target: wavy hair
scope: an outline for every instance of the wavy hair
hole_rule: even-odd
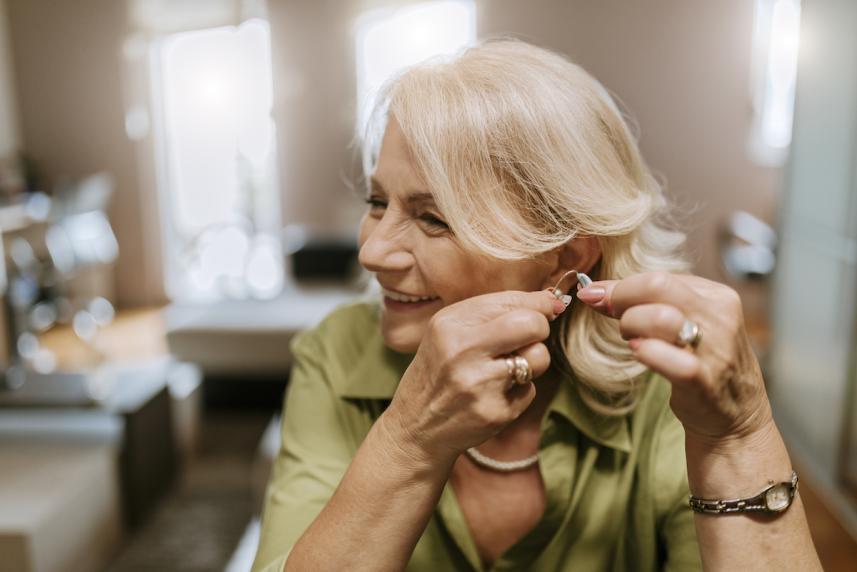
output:
[[[685,272],[689,267],[683,253],[684,236],[673,223],[663,189],[646,166],[623,114],[605,88],[584,69],[555,53],[511,38],[483,42],[449,59],[436,59],[411,67],[389,81],[379,94],[363,142],[363,168],[368,175],[375,167],[387,118],[396,119],[428,187],[453,232],[464,248],[499,259],[516,260],[531,258],[557,248],[576,237],[589,236],[597,238],[603,254],[590,275],[595,279],[619,279],[645,271]],[[550,344],[555,361],[572,369],[580,395],[591,409],[605,415],[620,415],[632,410],[637,401],[646,371],[633,357],[619,332],[617,321],[601,315],[582,304],[576,304],[553,326]]]

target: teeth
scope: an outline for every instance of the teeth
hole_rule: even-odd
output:
[[[382,289],[384,295],[394,300],[402,302],[410,302],[410,303],[436,299],[438,297],[430,296],[416,297],[408,296],[391,291],[386,289]]]

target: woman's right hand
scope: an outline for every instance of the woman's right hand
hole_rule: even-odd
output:
[[[520,355],[530,363],[534,379],[544,373],[550,365],[549,351],[543,342],[550,334],[550,322],[566,307],[548,290],[534,292],[505,291],[472,297],[450,305],[440,310],[432,317],[414,359],[403,376],[393,400],[381,419],[398,446],[416,461],[430,465],[451,464],[467,448],[478,445],[499,432],[503,427],[521,415],[534,399],[536,391],[533,383],[509,387],[510,379],[505,357],[510,354]]]

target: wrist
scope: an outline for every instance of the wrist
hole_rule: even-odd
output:
[[[750,433],[716,439],[686,434],[685,443],[689,486],[692,495],[704,498],[739,498],[757,492],[759,488],[770,480],[777,482],[789,481],[792,471],[792,465],[780,433],[772,419]]]
[[[385,453],[393,466],[417,477],[433,478],[439,475],[448,475],[458,455],[452,454],[444,455],[425,446],[417,439],[411,430],[407,428],[406,424],[388,409],[382,414],[374,425],[372,430],[381,448]]]

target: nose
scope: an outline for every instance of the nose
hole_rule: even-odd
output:
[[[365,217],[361,229],[361,236],[363,240],[359,250],[358,261],[366,270],[377,273],[386,272],[404,271],[410,269],[414,263],[414,258],[405,236],[407,231],[406,225],[397,224],[389,212],[384,215],[380,221]]]

